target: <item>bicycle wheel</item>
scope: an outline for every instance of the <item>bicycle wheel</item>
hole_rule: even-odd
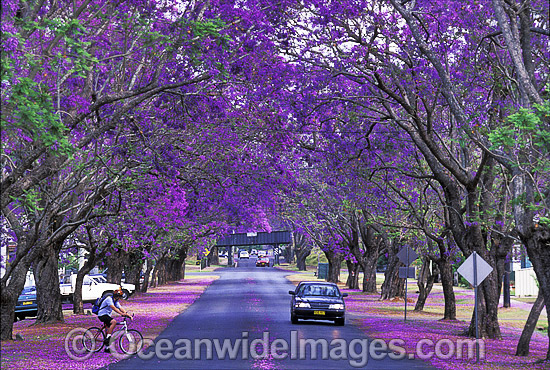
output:
[[[142,334],[138,331],[134,329],[129,329],[119,337],[119,347],[124,353],[132,355],[135,354],[141,350],[143,346],[143,338]]]
[[[90,352],[95,352],[99,351],[103,348],[104,344],[105,335],[102,329],[96,327],[92,327],[87,329],[82,338],[84,348]]]

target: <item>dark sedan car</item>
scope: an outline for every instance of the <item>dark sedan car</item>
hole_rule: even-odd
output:
[[[256,267],[269,267],[270,263],[270,261],[268,257],[259,257],[256,262]]]
[[[342,294],[339,290],[337,285],[333,283],[323,282],[301,282],[294,291],[288,291],[292,296],[290,310],[292,324],[298,323],[298,319],[327,320],[332,320],[338,325],[344,325],[345,321],[345,304],[343,298],[347,296],[347,293]]]
[[[22,292],[18,299],[15,309],[15,315],[16,319],[22,320],[26,317],[33,317],[37,315],[36,290],[37,289],[33,286],[29,287],[25,287]]]

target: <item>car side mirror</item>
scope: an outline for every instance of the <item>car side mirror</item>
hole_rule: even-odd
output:
[[[291,290],[289,290],[289,294],[294,295],[295,295],[295,291]]]
[[[343,292],[342,297],[347,297],[348,295],[348,293],[344,293]]]

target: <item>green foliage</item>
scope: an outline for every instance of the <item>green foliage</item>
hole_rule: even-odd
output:
[[[43,90],[42,85],[26,77],[16,79],[17,83],[11,88],[10,102],[14,109],[14,126],[22,128],[32,133],[34,141],[41,141],[45,146],[50,147],[55,146],[55,149],[61,153],[68,154],[73,151],[66,135],[67,130],[64,124],[55,113],[51,95]]]
[[[168,50],[172,50],[171,43],[172,45],[172,40],[166,35],[162,35],[161,33],[156,31],[151,31],[153,32],[147,32],[144,36],[144,45],[147,46],[154,46],[152,45],[161,46],[165,46]]]
[[[66,259],[64,259],[60,258],[58,262],[59,267],[68,270],[78,271],[79,269],[79,264],[78,257],[71,254],[69,254]]]
[[[202,44],[202,40],[212,39],[223,49],[228,49],[231,40],[230,36],[221,32],[226,26],[225,22],[220,19],[207,19],[199,21],[183,21],[182,26],[187,29],[187,33],[191,36],[190,45],[190,54],[193,64],[200,65],[204,62],[203,55],[205,50]],[[224,69],[224,65],[218,61],[213,63],[222,75],[227,75],[227,71]]]
[[[489,138],[492,144],[491,149],[501,148],[507,150],[516,149],[527,152],[530,148],[534,148],[541,154],[546,154],[550,153],[550,132],[546,123],[550,117],[550,101],[547,101],[542,104],[535,104],[533,110],[525,108],[521,108],[515,113],[510,115],[504,124],[489,134]],[[537,170],[547,170],[548,163],[541,163],[537,162],[544,167]]]
[[[306,257],[306,265],[309,266],[317,266],[318,262],[321,263],[328,263],[328,261],[324,252],[322,252],[320,248],[316,246],[312,249],[312,250],[310,254]]]
[[[226,26],[223,20],[219,19],[208,19],[200,21],[189,21],[188,25],[194,35],[202,39],[208,37],[218,38],[220,42],[225,41],[227,42],[231,40],[228,35],[223,35],[219,32]]]
[[[515,166],[532,174],[541,174],[550,172],[550,132],[548,124],[550,120],[550,101],[546,101],[542,104],[534,104],[533,109],[521,108],[516,112],[508,116],[504,124],[489,134],[489,140],[492,142],[491,149],[497,149],[505,151],[511,158],[515,158]],[[523,205],[527,209],[536,210],[540,209],[540,204],[543,199],[543,194],[539,193],[535,196],[535,204],[527,204],[526,194],[520,194],[515,198],[511,200],[511,205]]]
[[[19,199],[21,203],[24,207],[32,212],[38,212],[43,210],[43,208],[39,207],[39,202],[40,204],[41,199],[37,190],[33,189],[27,191],[25,191],[21,197]],[[12,199],[16,199],[14,198],[12,197]]]
[[[90,42],[83,41],[85,34],[85,29],[80,23],[79,19],[71,19],[67,21],[56,19],[46,21],[49,28],[58,35],[62,35],[65,43],[65,52],[58,52],[56,56],[60,64],[66,61],[72,62],[72,67],[69,73],[75,73],[81,77],[85,77],[84,72],[91,70],[93,64],[97,63],[97,59],[93,57],[88,51],[88,47],[90,46]]]
[[[4,52],[1,59],[2,73],[2,80],[9,83],[9,95],[7,112],[13,114],[9,122],[31,134],[32,140],[52,149],[57,153],[70,155],[73,149],[67,137],[67,128],[57,114],[49,87],[28,77],[15,76],[13,67],[17,64],[25,65],[30,69],[39,68],[39,61],[36,56],[31,53],[27,53],[15,60]],[[80,77],[84,77],[85,72],[90,70],[97,61],[87,50],[91,43],[83,41],[86,32],[79,20],[47,19],[43,23],[31,22],[26,22],[21,26],[24,31],[31,32],[38,30],[45,30],[62,37],[64,50],[55,53],[55,61],[61,66],[69,69],[64,72],[65,76],[75,73]],[[18,38],[22,42],[22,36],[18,34],[10,34],[5,36]],[[7,114],[3,111],[2,124],[6,124]]]

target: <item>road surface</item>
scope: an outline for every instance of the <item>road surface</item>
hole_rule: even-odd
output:
[[[357,328],[348,322],[343,326],[336,326],[331,322],[300,321],[297,325],[291,325],[289,311],[290,296],[287,292],[295,287],[284,278],[288,273],[271,267],[255,268],[255,257],[249,260],[240,260],[237,268],[227,268],[215,271],[221,278],[212,283],[197,301],[172,321],[156,340],[156,345],[145,351],[144,356],[152,358],[144,359],[137,356],[109,365],[108,369],[207,369],[211,370],[232,369],[372,369],[430,369],[424,362],[409,359],[397,360],[390,359],[387,352],[377,353],[386,359],[374,360],[369,353],[371,341]],[[226,352],[222,352],[225,340]]]

